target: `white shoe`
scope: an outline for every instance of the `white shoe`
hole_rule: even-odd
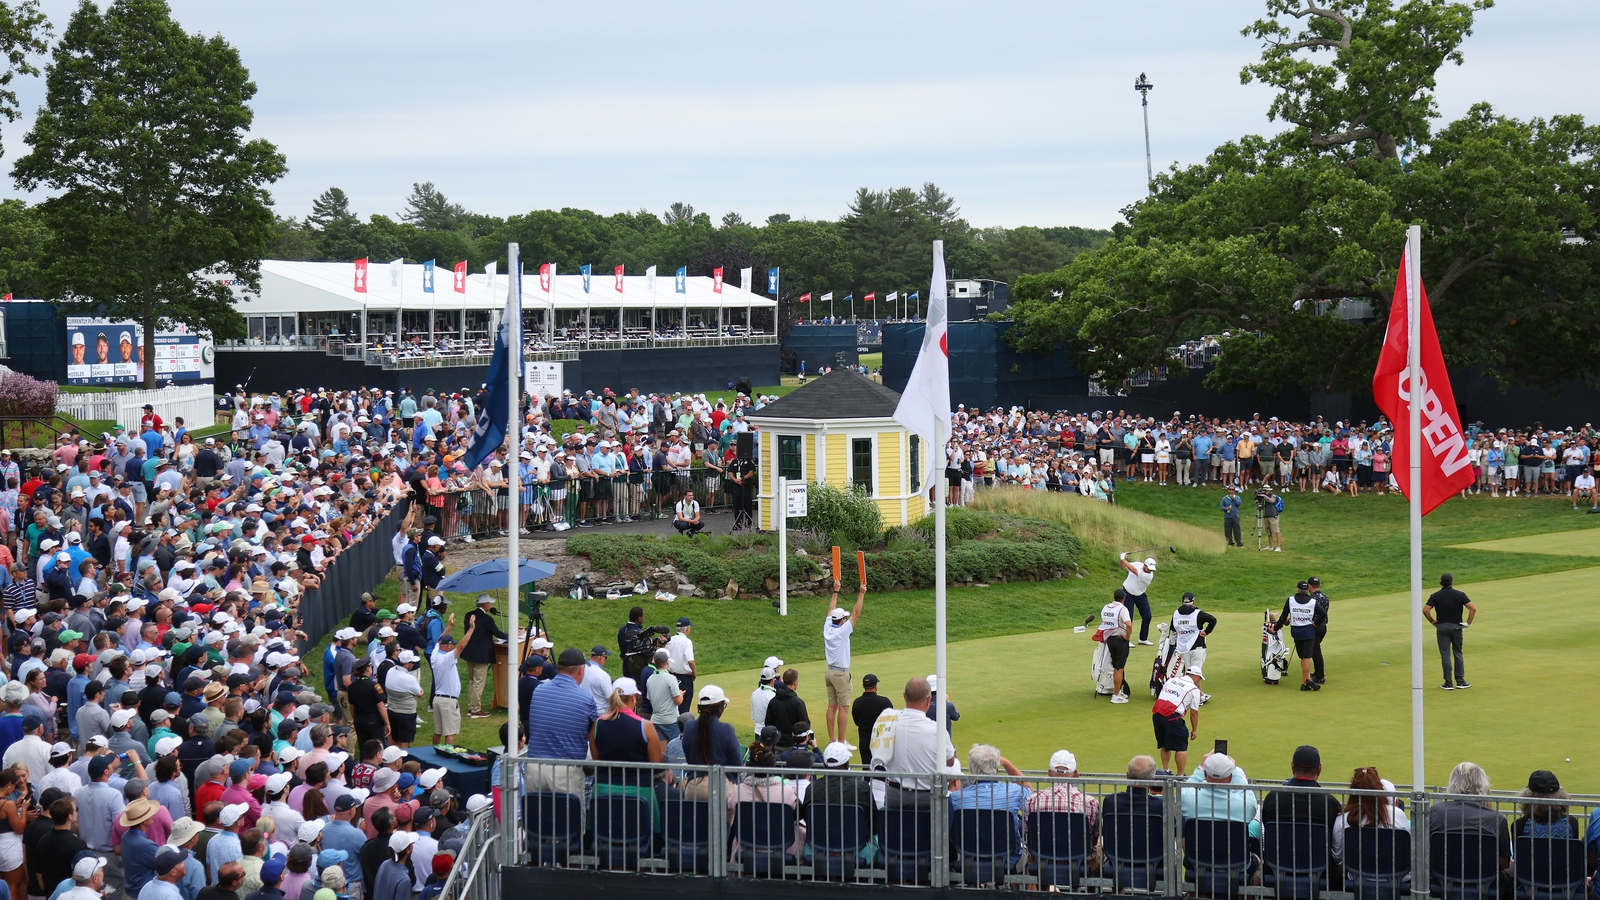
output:
[[[1127,695],[1119,694],[1114,694],[1109,701],[1113,704],[1128,704],[1130,701]]]
[[[853,752],[859,749],[856,745],[852,744],[846,743],[846,747]]]
[[[1141,646],[1154,646],[1154,643],[1148,640],[1141,640],[1137,643]]]
[[[1273,548],[1273,552],[1281,552],[1281,547],[1275,547],[1277,548]]]
[[[1203,705],[1209,701],[1213,696],[1209,694],[1202,693],[1201,705]]]

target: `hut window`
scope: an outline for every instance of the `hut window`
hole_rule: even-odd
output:
[[[799,436],[780,435],[777,439],[778,443],[778,475],[783,478],[796,481],[803,480],[803,438]]]
[[[921,482],[922,472],[920,436],[916,434],[909,434],[909,469],[911,488],[911,493],[915,494],[920,493],[922,487]]]
[[[873,465],[872,440],[868,438],[854,438],[852,442],[852,485],[870,494],[873,492]]]

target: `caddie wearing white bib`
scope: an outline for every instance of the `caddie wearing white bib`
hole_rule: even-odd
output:
[[[1301,581],[1295,594],[1288,598],[1280,616],[1273,625],[1273,631],[1281,631],[1285,624],[1289,626],[1294,643],[1296,655],[1300,658],[1303,672],[1302,691],[1318,691],[1322,686],[1311,678],[1313,659],[1317,651],[1317,625],[1326,621],[1326,613],[1319,608],[1315,599],[1309,592],[1309,582]]]
[[[1171,623],[1176,642],[1176,650],[1180,656],[1184,668],[1198,683],[1204,681],[1203,668],[1207,651],[1206,637],[1214,630],[1217,624],[1216,617],[1200,609],[1193,592],[1185,592],[1180,606],[1173,614]],[[1212,695],[1202,693],[1202,703],[1208,701]]]
[[[1106,645],[1114,672],[1113,692],[1110,701],[1114,704],[1129,703],[1124,672],[1129,654],[1132,631],[1131,617],[1125,604],[1125,590],[1120,588],[1114,592],[1112,601],[1102,608],[1098,636]]]

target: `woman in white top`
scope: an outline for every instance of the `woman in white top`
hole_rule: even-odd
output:
[[[1343,860],[1345,832],[1346,828],[1373,828],[1394,829],[1410,832],[1410,823],[1404,810],[1397,805],[1392,797],[1353,794],[1348,797],[1344,812],[1335,822],[1331,833],[1332,857]],[[1395,785],[1381,778],[1374,767],[1364,767],[1355,770],[1350,782],[1350,789],[1360,791],[1395,791]]]
[[[1171,453],[1172,443],[1164,433],[1155,440],[1155,455],[1158,473],[1158,482],[1163,485],[1167,484],[1169,468],[1171,463]]]

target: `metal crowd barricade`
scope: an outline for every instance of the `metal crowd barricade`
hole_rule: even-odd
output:
[[[899,774],[789,767],[772,769],[591,761],[503,760],[499,764],[524,770],[526,790],[505,863],[549,868],[882,885],[1293,900],[1583,900],[1590,888],[1586,835],[1600,797],[1524,798],[1509,792],[1472,796],[1275,782],[1215,783],[1162,776],[1146,781],[1099,775],[1063,778],[1038,774],[921,776],[931,791],[901,791]]]

